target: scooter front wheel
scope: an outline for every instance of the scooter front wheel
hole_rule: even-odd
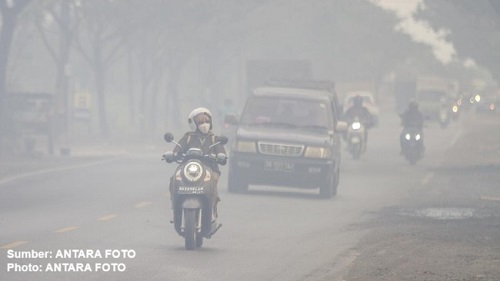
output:
[[[185,247],[188,250],[194,250],[196,247],[197,238],[196,221],[196,210],[194,209],[185,209],[184,212],[184,221],[185,227],[184,231]]]

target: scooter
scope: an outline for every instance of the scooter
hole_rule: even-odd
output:
[[[186,250],[193,250],[202,246],[204,238],[210,239],[218,230],[223,225],[217,223],[213,208],[216,199],[213,195],[216,184],[211,176],[213,172],[210,168],[209,162],[214,161],[221,165],[225,165],[228,158],[226,154],[220,153],[217,155],[209,155],[205,154],[198,148],[189,148],[185,154],[178,153],[176,156],[173,152],[167,152],[163,155],[163,159],[168,163],[174,162],[179,164],[175,172],[175,176],[173,197],[173,210],[174,216],[173,223],[176,231],[180,236],[184,237]],[[211,147],[226,144],[228,140],[226,136],[220,136]],[[164,137],[165,141],[169,143],[173,143],[180,147],[179,143],[173,141],[174,137],[171,133],[166,133]]]
[[[418,160],[422,159],[424,154],[423,133],[420,129],[414,128],[404,128],[400,136],[402,153],[406,159],[411,165],[415,165]]]
[[[439,124],[442,129],[446,129],[449,124],[450,120],[450,116],[448,108],[441,108],[440,112],[439,113]]]
[[[365,144],[365,127],[360,121],[358,117],[355,117],[353,121],[348,128],[347,134],[348,146],[348,150],[352,156],[355,160],[359,159],[360,155],[365,151],[366,142]]]

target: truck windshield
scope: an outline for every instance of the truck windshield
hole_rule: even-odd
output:
[[[314,130],[326,130],[331,127],[332,122],[328,110],[327,104],[320,101],[296,99],[272,97],[253,97],[248,100],[241,117],[241,124],[247,125],[272,126],[278,127],[299,128]]]
[[[420,91],[418,94],[418,98],[419,100],[434,101],[440,101],[440,100],[445,94],[441,91],[437,91],[427,90],[425,91]]]

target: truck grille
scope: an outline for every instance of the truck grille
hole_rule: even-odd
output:
[[[301,156],[304,149],[304,145],[291,145],[287,144],[273,143],[259,142],[258,144],[259,152],[262,154],[270,155],[285,156],[289,156],[296,157]]]

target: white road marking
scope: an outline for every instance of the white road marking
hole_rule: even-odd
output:
[[[21,174],[0,180],[0,185],[20,179],[38,175],[55,172],[65,171],[75,169],[83,168],[97,165],[118,160],[118,158],[114,158],[112,159],[108,159],[100,161],[74,166],[57,168],[46,169],[33,172],[30,172]]]

